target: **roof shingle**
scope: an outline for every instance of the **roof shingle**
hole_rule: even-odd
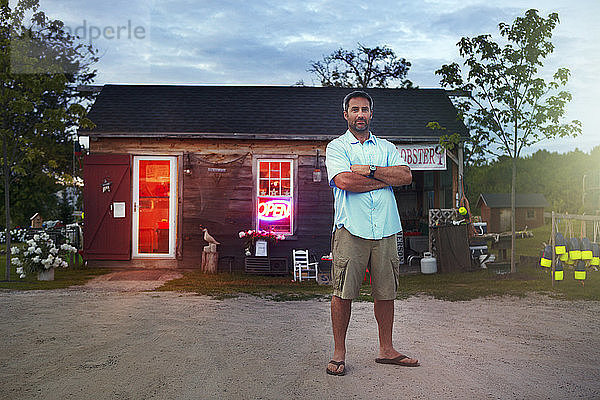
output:
[[[181,136],[200,134],[301,136],[307,138],[328,135],[336,136],[345,131],[348,125],[343,118],[341,105],[343,97],[353,89],[329,87],[221,86],[120,85],[105,85],[87,116],[97,125],[92,131],[80,130],[80,134],[94,136],[126,136],[167,134]],[[374,98],[374,117],[371,129],[378,136],[402,139],[425,140],[435,140],[443,134],[457,132],[464,136],[469,135],[466,128],[458,116],[444,89],[372,89],[366,90]],[[447,131],[434,131],[425,126],[435,120],[445,127]]]

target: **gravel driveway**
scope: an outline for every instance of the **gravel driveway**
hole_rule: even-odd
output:
[[[0,291],[2,350],[0,357],[0,399],[405,399],[545,399],[600,398],[600,302],[565,302],[542,297],[481,299],[467,302],[444,302],[425,297],[416,297],[396,302],[395,342],[399,350],[420,359],[422,367],[406,368],[373,363],[377,351],[376,328],[371,303],[354,303],[348,338],[348,375],[341,377],[328,376],[324,371],[332,349],[329,319],[329,305],[327,301],[275,302],[249,296],[223,300],[171,292],[134,292],[133,285],[112,287],[106,285],[49,291]]]

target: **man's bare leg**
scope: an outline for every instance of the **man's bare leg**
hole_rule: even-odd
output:
[[[331,305],[331,314],[334,343],[334,352],[332,360],[337,361],[345,361],[346,348],[345,343],[346,336],[351,314],[351,306],[352,300],[343,299],[337,296],[332,296]],[[329,370],[340,373],[346,368],[342,365],[339,366],[329,363],[327,367]]]
[[[379,338],[380,349],[379,352],[379,358],[394,359],[402,354],[394,349],[392,341],[392,336],[394,316],[394,300],[374,300],[374,311],[376,320],[378,324]],[[417,359],[407,358],[402,361],[408,363],[418,363]]]

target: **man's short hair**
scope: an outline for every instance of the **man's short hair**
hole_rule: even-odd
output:
[[[371,111],[373,111],[373,100],[369,94],[364,91],[358,90],[356,90],[346,95],[344,98],[342,106],[343,106],[343,111],[347,111],[348,110],[349,102],[352,98],[356,98],[359,97],[368,99],[370,106]]]

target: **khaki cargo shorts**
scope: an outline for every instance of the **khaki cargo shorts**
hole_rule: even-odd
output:
[[[391,300],[395,299],[398,287],[399,265],[399,259],[395,234],[378,240],[364,239],[353,235],[343,227],[336,229],[333,235],[332,246],[333,261],[332,265],[333,295],[345,299],[353,299],[358,297],[367,266],[371,275],[371,293],[374,299],[381,300]]]

